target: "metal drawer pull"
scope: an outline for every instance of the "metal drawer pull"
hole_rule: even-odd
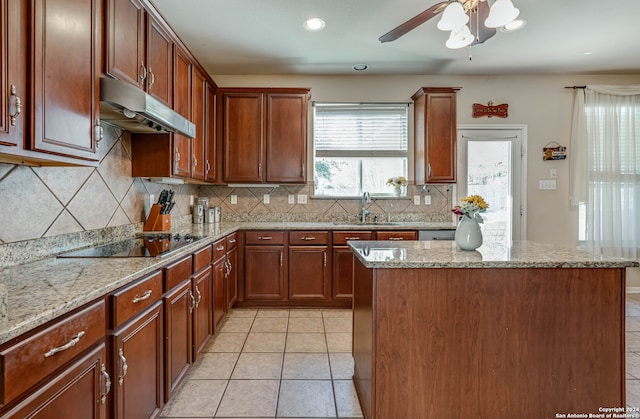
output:
[[[189,313],[192,314],[194,309],[196,305],[196,301],[195,298],[192,293],[190,289],[189,291],[189,295],[191,299],[191,304],[189,308]]]
[[[118,353],[118,355],[122,363],[122,373],[118,381],[120,386],[122,386],[123,382],[128,370],[128,366],[126,358],[124,357],[123,350],[122,348],[119,348]]]
[[[317,240],[316,239],[316,237],[312,236],[304,236],[300,239],[307,241]]]
[[[152,294],[152,290],[148,290],[141,296],[135,296],[133,300],[132,301],[134,304],[148,299],[150,298]]]
[[[15,98],[14,107],[14,112],[9,114],[10,118],[10,125],[15,127],[17,118],[21,113],[22,111],[22,101],[20,97],[16,95],[16,89],[15,85],[12,84],[10,87],[10,98],[13,97]]]
[[[216,246],[216,251],[221,251],[225,250],[225,247],[223,246],[218,246],[217,248]]]
[[[105,379],[105,393],[101,395],[101,404],[105,405],[107,396],[108,395],[111,389],[111,382],[109,374],[107,373],[105,364],[102,364],[101,368],[101,372],[103,376]]]
[[[232,244],[236,243],[236,239],[231,239],[228,241]]]
[[[261,240],[271,240],[274,239],[270,236],[259,236],[258,239]]]
[[[345,237],[345,240],[360,240],[360,237]]]
[[[196,284],[195,289],[196,293],[198,297],[195,304],[195,308],[198,308],[199,304],[201,300],[201,294],[197,285]]]
[[[85,332],[81,331],[75,337],[65,344],[59,347],[50,349],[49,351],[44,354],[45,359],[46,358],[50,357],[59,352],[65,351],[66,350],[76,345],[79,341],[85,334]]]
[[[388,240],[393,241],[401,241],[404,239],[401,237],[389,237]]]

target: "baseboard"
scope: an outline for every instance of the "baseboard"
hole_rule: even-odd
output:
[[[626,293],[629,294],[640,294],[640,287],[627,287],[626,289]]]

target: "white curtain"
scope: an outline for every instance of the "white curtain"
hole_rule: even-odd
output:
[[[586,246],[593,253],[636,259],[640,257],[640,85],[629,86],[590,86],[576,90],[572,127],[570,154],[571,182],[570,188],[572,205],[586,203]]]

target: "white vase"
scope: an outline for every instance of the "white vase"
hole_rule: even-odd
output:
[[[393,191],[396,196],[400,196],[402,191],[402,186],[398,185],[399,186],[394,186],[394,187]]]
[[[465,215],[461,218],[455,233],[455,243],[463,250],[474,250],[481,246],[483,241],[482,234],[478,221],[473,217],[469,217]]]

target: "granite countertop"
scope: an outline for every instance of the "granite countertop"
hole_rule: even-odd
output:
[[[515,241],[510,244],[500,242],[486,243],[475,251],[465,251],[458,248],[454,241],[357,241],[348,243],[359,259],[367,268],[620,268],[640,266],[638,262],[610,257],[598,257],[584,251],[547,244],[527,241]]]
[[[155,270],[229,234],[241,229],[266,230],[363,230],[426,229],[438,230],[456,228],[448,223],[405,222],[368,224],[357,224],[325,222],[240,222],[234,223],[188,225],[175,228],[175,232],[205,236],[205,238],[191,244],[165,257],[159,258],[64,258],[49,257],[38,261],[0,268],[0,344],[8,341],[43,324],[107,294]],[[21,252],[29,252],[28,248],[21,248]],[[119,236],[112,241],[124,239]]]

